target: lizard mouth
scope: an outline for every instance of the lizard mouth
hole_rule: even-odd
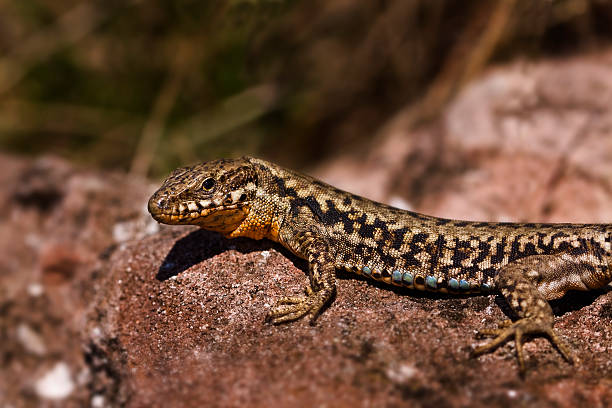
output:
[[[149,202],[148,209],[154,219],[161,223],[173,225],[197,225],[206,229],[226,233],[233,231],[242,221],[248,215],[250,208],[248,202],[219,204],[212,201],[205,200],[197,201],[190,201],[170,206],[165,206],[152,198]]]
[[[167,224],[197,224],[199,220],[203,220],[217,213],[229,211],[240,211],[249,203],[237,203],[226,205],[215,205],[211,203],[207,205],[199,205],[194,202],[189,202],[185,204],[180,204],[168,209],[161,209],[156,206],[149,205],[149,211],[156,221]]]

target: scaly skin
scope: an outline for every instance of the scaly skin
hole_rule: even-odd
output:
[[[157,221],[168,224],[197,225],[205,229],[219,232],[228,237],[266,238],[278,242],[300,257],[308,260],[310,282],[305,296],[282,298],[267,316],[275,324],[296,320],[306,315],[313,321],[335,293],[335,269],[342,269],[390,284],[421,290],[458,294],[500,292],[519,318],[514,322],[501,323],[499,329],[482,330],[480,334],[497,336],[491,342],[474,350],[475,355],[488,353],[514,335],[520,371],[525,370],[522,343],[523,335],[545,335],[569,362],[574,362],[570,350],[553,331],[554,316],[548,301],[562,297],[569,290],[588,290],[604,287],[612,280],[610,267],[612,229],[611,225],[543,224],[472,222],[443,219],[401,210],[342,191],[308,176],[282,168],[266,161],[247,157],[239,159],[213,161],[175,170],[149,200],[149,211]]]

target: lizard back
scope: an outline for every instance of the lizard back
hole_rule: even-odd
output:
[[[275,191],[278,201],[286,203],[283,210],[295,213],[304,207],[318,219],[321,231],[327,238],[334,253],[336,267],[390,284],[431,291],[466,293],[488,292],[494,288],[494,279],[499,269],[510,262],[533,255],[547,255],[568,253],[576,257],[584,257],[603,281],[609,279],[608,265],[611,254],[612,227],[608,224],[560,224],[479,222],[444,219],[399,209],[352,194],[305,175],[252,158],[255,163],[260,162],[258,170],[267,174],[260,176],[266,192]]]

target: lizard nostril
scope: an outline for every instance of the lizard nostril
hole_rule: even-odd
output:
[[[166,208],[168,203],[167,199],[163,197],[158,197],[152,196],[154,197],[151,197],[148,203],[148,209],[150,213],[154,213]]]

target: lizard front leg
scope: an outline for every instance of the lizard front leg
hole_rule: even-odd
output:
[[[285,297],[280,299],[277,306],[272,308],[267,317],[273,324],[277,324],[296,320],[308,314],[312,324],[322,309],[331,299],[335,292],[335,268],[332,255],[326,240],[323,235],[314,229],[301,229],[287,233],[282,242],[294,252],[308,261],[309,267],[308,274],[310,282],[310,286],[306,288],[306,296],[292,297]]]
[[[524,335],[545,335],[568,362],[573,363],[573,358],[569,348],[553,330],[554,316],[548,300],[560,298],[569,290],[586,290],[600,286],[600,282],[605,281],[605,277],[600,275],[588,256],[574,256],[570,254],[560,254],[558,255],[534,255],[512,262],[501,268],[495,280],[495,284],[519,319],[514,322],[507,321],[500,323],[499,328],[482,330],[479,334],[487,336],[497,336],[491,342],[475,349],[473,355],[480,355],[493,350],[510,338],[514,336],[519,367],[523,374],[525,370],[525,365],[522,344]]]

